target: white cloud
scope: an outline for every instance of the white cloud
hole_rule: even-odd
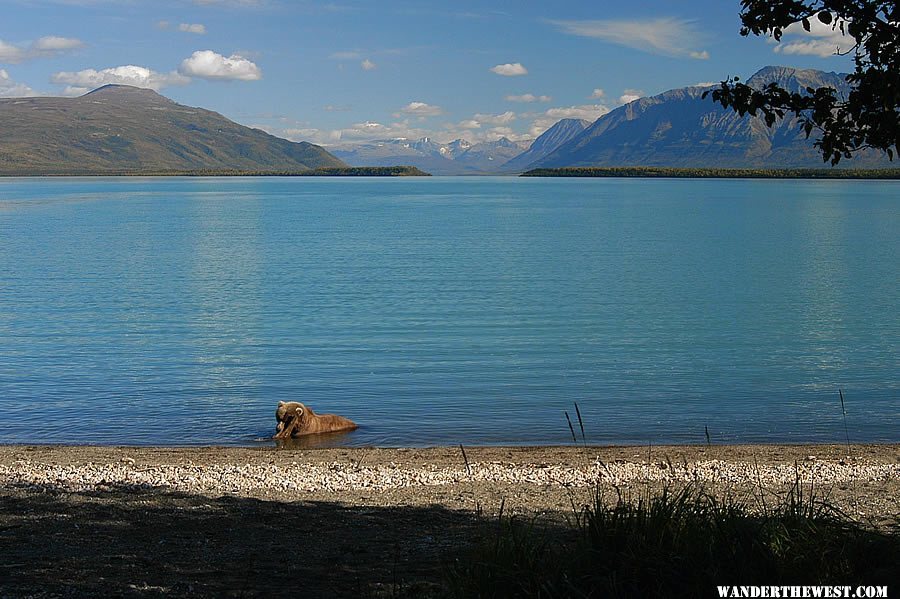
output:
[[[327,112],[347,112],[352,110],[352,105],[340,105],[328,104],[323,107],[323,110]]]
[[[36,40],[26,47],[17,46],[0,40],[0,63],[18,64],[27,60],[46,57],[51,57],[83,47],[84,43],[79,39],[54,36],[45,36]]]
[[[551,108],[544,112],[539,114],[533,121],[529,129],[529,135],[536,138],[560,120],[567,118],[581,119],[593,122],[598,118],[609,112],[609,108],[602,104],[587,104],[564,107],[559,107]]]
[[[1,40],[0,41],[0,63],[7,63],[16,64],[26,60],[26,54],[25,50]]]
[[[6,70],[0,68],[0,97],[20,97],[37,96],[38,94],[27,85],[13,81]]]
[[[361,64],[362,69],[368,71],[373,70],[377,68],[377,65],[373,62],[368,59],[364,59],[360,64]]]
[[[99,70],[89,69],[76,72],[59,72],[52,75],[50,80],[54,83],[67,85],[65,93],[69,95],[77,95],[108,84],[120,84],[152,89],[158,91],[165,87],[188,84],[190,80],[186,77],[174,71],[167,74],[156,72],[144,67],[132,65],[126,65]]]
[[[810,55],[822,57],[830,57],[849,50],[855,45],[855,40],[850,36],[845,36],[834,24],[828,25],[821,23],[818,18],[809,18],[810,32],[805,31],[801,23],[795,23],[784,29],[783,34],[789,41],[782,41],[773,48],[773,52],[789,55]]]
[[[287,138],[293,141],[303,141],[318,137],[321,132],[318,128],[289,128],[283,130],[281,133]]]
[[[592,99],[599,99],[604,97],[605,96],[605,92],[603,89],[599,88],[595,88],[592,93],[590,97]]]
[[[520,63],[508,63],[504,64],[499,64],[491,68],[490,71],[503,76],[519,76],[526,75],[528,72],[526,68]]]
[[[545,102],[549,102],[553,100],[550,96],[544,95],[537,96],[530,93],[519,95],[508,95],[504,98],[508,101],[524,103]]]
[[[46,36],[40,38],[31,45],[32,50],[39,53],[58,53],[80,48],[84,46],[83,42],[75,38],[70,38],[55,36]]]
[[[428,104],[423,102],[413,101],[400,109],[400,113],[422,117],[435,116],[443,114],[443,110],[438,106]]]
[[[460,121],[456,126],[458,128],[468,130],[481,129],[481,124],[478,120],[471,119]],[[452,128],[451,126],[447,128]]]
[[[598,104],[592,104],[588,105],[581,105],[565,107],[551,108],[544,113],[548,116],[557,119],[570,118],[583,119],[592,121],[609,112],[609,108],[604,105]]]
[[[495,115],[478,113],[474,115],[473,119],[481,123],[495,125],[505,125],[517,119],[517,115],[511,111],[507,111],[503,113]]]
[[[644,92],[642,90],[630,89],[626,89],[620,97],[618,102],[621,104],[627,104],[631,102],[639,99],[644,96]]]
[[[178,27],[179,31],[188,33],[199,34],[201,35],[206,34],[206,29],[205,25],[201,24],[195,24],[181,23]]]
[[[709,58],[709,52],[695,47],[705,39],[704,33],[695,25],[695,21],[665,17],[646,20],[568,20],[550,21],[565,33],[578,36],[600,39],[615,44],[655,54],[676,57],[684,57],[704,60]]]
[[[371,120],[354,124],[348,128],[332,131],[329,135],[333,141],[358,141],[401,138],[416,139],[430,135],[427,131],[410,127],[409,122],[405,120],[386,125]]]
[[[184,75],[213,80],[233,80],[250,81],[262,79],[262,73],[258,66],[248,59],[238,54],[232,54],[229,58],[210,50],[195,51],[191,56],[182,62],[178,72]]]

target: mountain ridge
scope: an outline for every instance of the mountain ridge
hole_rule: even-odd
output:
[[[602,116],[580,134],[541,159],[527,165],[527,169],[574,167],[635,167],[640,166],[686,168],[812,168],[825,166],[821,155],[801,130],[797,118],[788,116],[769,129],[759,117],[741,116],[702,96],[709,86],[687,86],[633,101]],[[833,86],[841,94],[848,94],[850,89],[842,74],[805,69],[770,66],[759,70],[747,80],[749,84],[760,87],[772,81],[792,91],[805,92],[806,87]],[[876,168],[890,165],[887,158],[876,151],[866,151],[840,165],[844,168]]]
[[[152,90],[124,85],[106,85],[74,98],[42,97],[0,99],[0,121],[5,125],[0,130],[0,173],[31,174],[77,172],[105,172],[128,173],[203,170],[235,170],[258,171],[266,170],[303,171],[321,168],[338,168],[348,166],[319,146],[305,142],[292,142],[234,122],[211,110],[181,105]]]
[[[503,170],[507,172],[514,172],[522,169],[546,156],[581,133],[592,123],[583,119],[572,119],[568,118],[560,120],[535,139],[528,149],[513,158],[503,165]]]

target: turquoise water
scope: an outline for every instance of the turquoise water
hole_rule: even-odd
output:
[[[360,422],[359,431],[323,443],[356,445],[549,444],[572,442],[564,412],[580,404],[588,443],[706,442],[706,426],[713,442],[844,442],[845,435],[838,390],[844,389],[850,440],[900,442],[900,184],[893,182],[479,178],[378,179],[356,178],[0,179],[0,443],[255,444],[273,434],[277,400],[301,400],[321,412],[337,412]]]

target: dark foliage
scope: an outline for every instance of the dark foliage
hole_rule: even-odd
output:
[[[651,178],[750,178],[773,179],[900,179],[900,169],[859,169],[855,170],[843,169],[741,169],[719,168],[679,168],[657,167],[567,167],[563,168],[539,168],[530,170],[520,175],[527,177],[624,177]]]
[[[615,597],[716,597],[716,585],[889,585],[896,584],[895,564],[900,555],[900,540],[896,533],[871,530],[851,520],[803,490],[798,483],[778,506],[755,509],[735,499],[722,499],[689,487],[679,491],[666,490],[657,495],[646,493],[631,499],[621,495],[610,505],[601,495],[580,514],[567,539],[551,534],[536,521],[526,522],[512,518],[502,519],[495,534],[486,536],[468,560],[457,562],[449,574],[450,591],[456,597]]]
[[[845,97],[840,97],[831,87],[807,88],[806,93],[790,92],[773,82],[758,90],[740,82],[737,77],[722,82],[721,87],[710,92],[715,101],[742,114],[760,115],[770,127],[780,118],[792,113],[798,117],[808,138],[815,129],[822,133],[815,143],[822,153],[824,161],[835,165],[864,147],[884,150],[892,160],[900,145],[900,5],[894,0],[742,0],[742,35],[770,35],[777,41],[788,26],[798,23],[809,32],[813,19],[847,35],[849,48],[843,50],[854,55],[855,71],[846,77],[853,90]]]

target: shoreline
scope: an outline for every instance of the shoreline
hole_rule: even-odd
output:
[[[732,493],[780,492],[797,482],[829,491],[831,500],[859,517],[900,518],[900,444],[870,444],[850,445],[820,444],[778,445],[596,446],[469,446],[413,448],[347,447],[330,448],[256,447],[161,447],[72,445],[0,445],[0,490],[19,489],[58,493],[120,491],[191,493],[208,497],[237,496],[279,501],[336,500],[354,505],[439,504],[452,509],[474,509],[470,496],[482,494],[479,509],[496,509],[502,501],[528,512],[563,512],[571,509],[573,494],[586,497],[597,490],[692,484]],[[866,488],[862,503],[857,490]]]
[[[473,541],[497,530],[499,516],[533,523],[557,538],[567,538],[573,519],[600,494],[605,503],[693,485],[721,500],[730,498],[758,511],[785,500],[793,491],[825,501],[844,517],[872,530],[892,530],[900,524],[900,444],[847,445],[465,447],[395,448],[282,449],[273,447],[149,447],[0,445],[0,552],[6,559],[0,566],[0,596],[68,597],[117,596],[275,596],[295,594],[312,597],[440,597],[441,574],[449,561],[465,556]]]

